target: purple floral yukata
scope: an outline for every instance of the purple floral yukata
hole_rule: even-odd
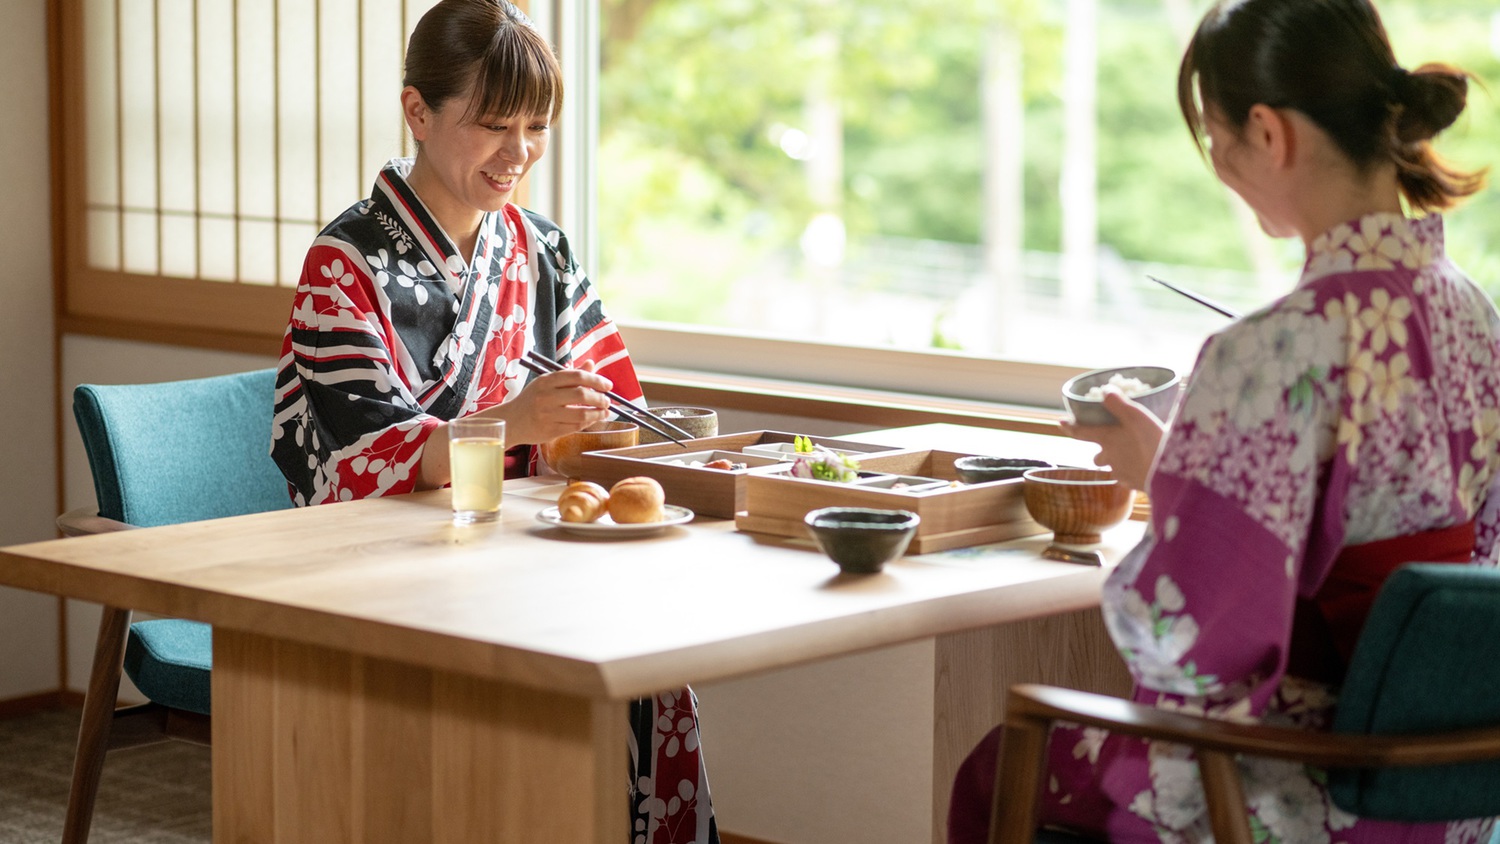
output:
[[[1489,298],[1445,257],[1441,216],[1409,220],[1397,214],[1375,214],[1339,226],[1316,239],[1295,291],[1216,334],[1205,344],[1148,481],[1153,514],[1148,535],[1109,576],[1102,600],[1108,630],[1135,677],[1134,701],[1227,719],[1327,729],[1338,689],[1286,673],[1295,603],[1318,592],[1343,547],[1475,522],[1474,565],[1495,566],[1500,496],[1493,494],[1500,459],[1500,320]],[[1121,842],[1209,842],[1212,838],[1194,754],[1180,746],[1115,736],[1097,728],[1057,727],[1050,736],[1041,821]],[[1254,839],[1267,844],[1348,844],[1408,842],[1487,842],[1492,820],[1414,824],[1358,819],[1334,806],[1325,792],[1323,771],[1289,762],[1251,758],[1241,762]],[[987,819],[989,795],[963,770],[955,787],[950,841],[968,841]],[[992,732],[964,765],[992,770],[998,735]]]

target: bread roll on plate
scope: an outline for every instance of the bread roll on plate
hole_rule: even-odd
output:
[[[569,484],[559,496],[557,503],[560,521],[574,523],[587,523],[596,521],[607,511],[608,491],[598,484],[586,481],[576,481]]]
[[[663,489],[655,479],[648,477],[631,477],[620,480],[610,489],[607,508],[612,519],[617,523],[644,523],[660,521],[665,517],[664,507],[665,501]]]

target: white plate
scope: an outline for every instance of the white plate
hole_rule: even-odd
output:
[[[671,526],[685,524],[693,520],[694,512],[686,508],[672,505],[664,505],[664,520],[654,522],[618,524],[607,514],[594,522],[565,522],[561,520],[558,508],[554,506],[545,508],[537,513],[537,521],[552,527],[557,527],[575,534],[609,538],[622,538],[649,535]]]

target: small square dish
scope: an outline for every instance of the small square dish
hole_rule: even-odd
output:
[[[853,484],[866,488],[875,488],[917,493],[950,487],[952,482],[933,478],[914,476],[880,474],[868,478],[862,477]]]
[[[751,467],[773,465],[781,462],[776,459],[768,457],[723,450],[707,450],[645,458],[649,462],[667,465],[711,469],[726,471],[741,471]]]
[[[799,453],[795,451],[795,443],[789,442],[778,442],[774,443],[764,443],[744,446],[743,453],[771,457],[786,461],[792,461],[807,452]],[[843,448],[832,448],[824,446],[829,450],[842,454],[853,456],[863,455],[870,452]]]

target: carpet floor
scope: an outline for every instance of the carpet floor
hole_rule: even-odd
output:
[[[211,765],[209,748],[175,741],[112,752],[106,760],[91,829],[90,844],[202,844],[211,840]],[[55,844],[60,840],[80,714],[75,710],[59,710],[0,720],[0,841],[4,844]]]

